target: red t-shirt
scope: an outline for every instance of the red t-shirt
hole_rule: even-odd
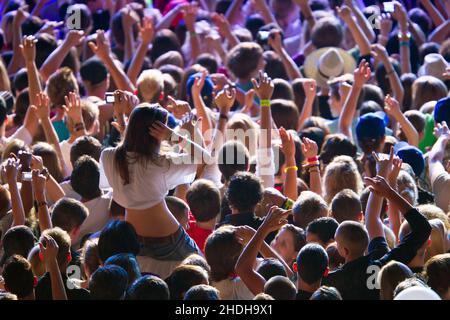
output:
[[[187,231],[188,235],[195,241],[197,245],[204,254],[204,248],[207,237],[211,234],[213,230],[206,229],[198,227],[196,223],[195,217],[193,216],[191,212],[189,212],[189,228]]]

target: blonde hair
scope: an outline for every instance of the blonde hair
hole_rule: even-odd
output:
[[[447,230],[450,229],[450,219],[443,210],[435,205],[431,204],[425,204],[417,206],[417,210],[421,213],[429,220],[433,219],[437,219],[441,220],[444,224]]]
[[[327,203],[330,203],[335,195],[344,189],[351,189],[359,195],[363,188],[363,184],[361,175],[354,160],[348,156],[336,156],[333,160],[326,168],[324,174],[323,185],[325,189],[325,195],[324,197]]]
[[[412,95],[413,107],[418,110],[420,108],[426,103],[430,101],[436,101],[447,96],[448,91],[444,82],[436,77],[430,76],[422,76],[414,81],[412,88]]]
[[[384,266],[383,266],[378,275],[377,281],[380,285],[380,300],[393,300],[394,296],[394,291],[398,284],[404,280],[413,276],[413,274],[409,267],[402,263],[397,261],[391,261]]]
[[[138,96],[141,102],[155,103],[158,102],[160,93],[164,91],[164,82],[163,75],[160,70],[154,69],[150,69],[142,72],[138,78],[137,83]]]

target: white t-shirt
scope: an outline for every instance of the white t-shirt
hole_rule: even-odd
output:
[[[154,206],[162,201],[169,191],[179,185],[191,183],[195,177],[197,165],[193,163],[189,154],[171,154],[164,157],[158,164],[148,161],[145,165],[138,162],[129,163],[128,166],[130,177],[130,183],[125,186],[115,165],[114,156],[116,148],[108,148],[103,150],[100,158],[100,162],[110,186],[113,188],[113,199],[120,205],[128,209],[146,209]]]
[[[242,280],[238,277],[231,279],[227,279],[217,282],[212,282],[211,285],[219,290],[221,299],[224,300],[251,300],[254,298],[254,294],[249,290]]]
[[[24,141],[26,145],[31,145],[32,141],[33,143],[33,138],[28,130],[25,126],[20,126],[11,136],[0,139],[0,146],[3,146],[7,144],[12,140],[14,139],[18,139]]]
[[[65,141],[60,142],[60,147],[61,151],[66,167],[66,172],[69,176],[70,175],[73,169],[70,159],[70,153],[72,145],[72,143],[69,143],[68,140],[63,140]]]
[[[109,209],[112,197],[112,192],[110,191],[105,193],[101,196],[86,202],[83,204],[89,209],[89,214],[80,227],[80,230],[78,238],[76,242],[78,243],[85,235],[90,233],[94,233],[103,229],[103,228],[108,222],[110,218],[110,214]]]

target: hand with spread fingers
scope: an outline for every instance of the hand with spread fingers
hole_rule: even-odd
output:
[[[224,89],[217,93],[214,100],[216,105],[219,109],[220,110],[220,114],[227,115],[234,104],[236,96],[236,89],[231,87],[227,85]]]
[[[259,227],[261,228],[268,233],[279,230],[282,226],[288,223],[287,217],[291,214],[291,210],[285,210],[276,206],[273,206],[270,210],[268,214],[265,218],[261,226]]]
[[[360,63],[357,69],[355,69],[354,74],[354,81],[353,86],[358,88],[362,88],[365,83],[370,79],[371,75],[371,70],[368,62],[367,62],[363,59]]]
[[[252,78],[251,82],[252,80],[253,87],[256,93],[261,100],[269,100],[272,96],[274,89],[274,84],[271,78],[266,73],[261,70],[259,72],[259,76],[258,80]]]
[[[381,197],[388,198],[391,193],[395,192],[388,183],[384,177],[377,175],[377,176],[373,178],[367,177],[364,178],[365,182],[368,186],[370,191],[377,195]]]
[[[97,34],[96,43],[92,42],[88,44],[90,48],[94,53],[96,55],[103,61],[104,61],[110,57],[111,50],[110,43],[103,30],[97,30]]]
[[[73,92],[70,92],[68,96],[65,96],[65,105],[63,105],[63,108],[67,115],[72,121],[75,124],[83,122],[82,114],[81,101],[79,95]]]
[[[391,147],[389,156],[387,158],[384,156],[379,155],[375,152],[371,152],[376,162],[377,174],[378,175],[387,178],[391,171],[394,158],[394,149],[395,148]]]

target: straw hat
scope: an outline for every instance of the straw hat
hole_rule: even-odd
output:
[[[334,47],[326,47],[317,50],[309,54],[306,58],[304,65],[304,72],[307,77],[315,79],[319,87],[323,87],[327,86],[327,81],[331,79],[347,73],[352,73],[356,67],[356,60],[348,52],[340,48]]]

